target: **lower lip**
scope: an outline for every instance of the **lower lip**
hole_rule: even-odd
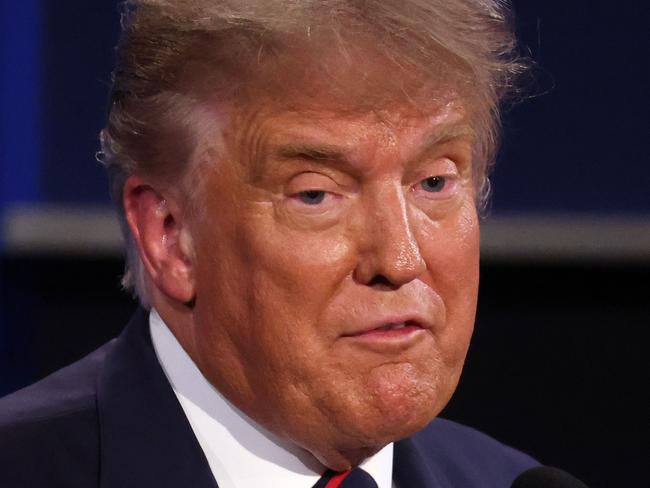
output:
[[[423,330],[421,327],[413,326],[406,326],[396,329],[375,329],[356,335],[350,337],[365,338],[363,337],[382,339],[402,338]]]
[[[376,329],[356,335],[344,336],[343,338],[350,343],[367,348],[376,352],[383,353],[397,350],[402,351],[414,345],[422,338],[426,330],[420,327],[414,326],[407,326],[402,328],[386,330]]]

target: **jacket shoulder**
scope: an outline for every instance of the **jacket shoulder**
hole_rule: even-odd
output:
[[[0,485],[4,487],[41,486],[61,486],[72,487],[93,485],[88,481],[97,479],[98,467],[98,426],[95,385],[98,372],[111,345],[110,342],[81,360],[56,372],[34,384],[0,399]]]
[[[420,451],[428,456],[435,457],[438,468],[442,470],[447,478],[453,481],[453,486],[478,487],[502,486],[509,487],[514,479],[522,472],[532,467],[539,466],[539,462],[526,454],[502,443],[477,430],[448,420],[437,418],[423,430],[414,436],[413,440]]]

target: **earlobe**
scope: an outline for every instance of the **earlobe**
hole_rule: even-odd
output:
[[[159,191],[155,187],[138,176],[132,176],[125,182],[123,197],[125,214],[143,263],[149,284],[167,297],[185,304],[191,303],[194,298],[194,282],[192,269],[193,261],[191,237],[180,205],[173,199]]]

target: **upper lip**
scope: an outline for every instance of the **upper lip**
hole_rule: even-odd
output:
[[[364,321],[364,325],[347,331],[342,335],[345,337],[356,336],[364,334],[380,328],[395,325],[402,324],[420,327],[423,329],[428,329],[432,328],[432,323],[425,317],[419,314],[408,314],[406,315],[399,315],[384,317],[368,321]]]

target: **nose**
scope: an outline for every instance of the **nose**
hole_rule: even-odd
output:
[[[361,231],[361,245],[359,251],[359,259],[353,276],[357,282],[371,286],[383,286],[391,288],[397,288],[417,278],[426,270],[426,264],[415,236],[402,185],[396,185],[391,188],[376,192],[364,209],[364,225]]]

